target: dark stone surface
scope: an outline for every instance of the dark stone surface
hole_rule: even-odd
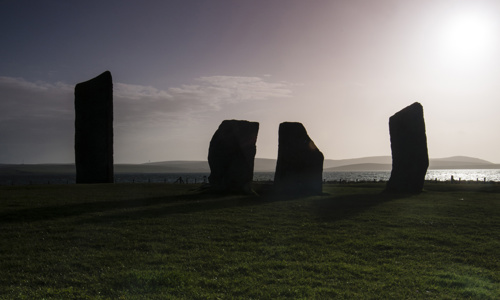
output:
[[[392,156],[392,169],[391,176],[386,186],[386,191],[391,192],[418,193],[422,191],[425,177],[429,163],[423,108],[421,104],[416,102],[393,115],[389,120],[389,124]]]
[[[280,193],[308,195],[318,194],[322,194],[322,177],[324,156],[323,155],[308,135],[305,128],[301,123],[291,122],[285,122],[280,124],[279,129],[279,146],[277,163],[274,182],[276,192]]]
[[[214,134],[210,142],[208,157],[208,162],[210,167],[211,173],[209,177],[209,183],[213,189],[221,191],[240,191],[247,192],[251,191],[251,184],[253,180],[254,162],[256,151],[256,143],[259,127],[259,123],[240,120],[224,120]]]
[[[113,160],[113,90],[111,72],[107,71],[88,81],[77,84],[75,88],[75,152],[76,174],[76,183],[111,183],[114,181]]]

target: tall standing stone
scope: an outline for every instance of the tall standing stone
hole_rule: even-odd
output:
[[[393,192],[418,193],[422,191],[425,177],[429,164],[425,125],[422,105],[416,102],[393,115],[389,120],[389,124],[392,156],[392,170],[391,175],[386,187],[386,191]]]
[[[254,162],[256,151],[256,143],[259,127],[259,123],[240,120],[224,120],[214,134],[210,142],[208,157],[208,162],[210,167],[211,173],[209,177],[209,182],[213,189],[223,191],[242,191],[246,192],[251,190],[250,186],[253,180]]]
[[[111,72],[107,71],[88,81],[77,84],[75,88],[75,152],[76,174],[76,183],[111,183],[114,181],[113,160],[113,90]]]
[[[322,177],[324,156],[308,135],[305,128],[301,123],[293,122],[285,122],[280,124],[279,129],[279,146],[277,163],[274,182],[276,192],[283,193],[309,195],[322,193]]]

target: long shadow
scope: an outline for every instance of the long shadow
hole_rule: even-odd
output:
[[[188,195],[175,195],[166,197],[146,198],[122,200],[102,201],[78,203],[64,204],[48,206],[27,208],[4,212],[0,213],[0,223],[23,222],[31,222],[43,220],[49,220],[72,217],[82,215],[100,212],[105,212],[113,210],[128,209],[133,209],[139,207],[146,207],[172,203],[180,201],[201,200],[211,197],[209,195],[197,194],[190,194]]]
[[[193,194],[123,200],[104,201],[57,205],[22,209],[4,212],[0,213],[0,224],[45,221],[52,221],[60,219],[88,215],[84,222],[106,222],[124,219],[133,219],[164,216],[173,214],[188,213],[237,207],[254,206],[273,202],[292,201],[303,197],[288,195],[276,195],[272,193],[267,193],[260,197],[248,195],[220,194],[197,192]],[[375,194],[353,194],[314,199],[312,203],[320,217],[326,220],[336,220],[345,218],[359,213],[383,202],[405,197],[408,195],[390,194]]]
[[[81,223],[105,223],[126,220],[133,220],[149,218],[166,217],[171,215],[182,214],[187,215],[198,212],[215,211],[215,210],[232,208],[247,207],[269,203],[259,198],[247,196],[249,197],[235,199],[232,197],[226,197],[220,196],[220,198],[211,198],[210,200],[198,201],[187,203],[180,203],[169,205],[150,207],[144,207],[144,209],[137,209],[133,211],[126,211],[122,210],[111,213],[105,216],[90,216],[81,221]]]
[[[84,221],[89,222],[104,222],[145,218],[156,217],[163,217],[174,214],[185,214],[238,207],[254,206],[279,202],[284,202],[298,200],[306,196],[282,195],[278,195],[273,193],[265,194],[260,197],[250,196],[242,196],[238,197],[225,195],[212,195],[214,194],[203,195],[204,200],[200,200],[199,195],[191,195],[182,197],[185,200],[195,200],[195,201],[176,203],[172,205],[167,205],[151,207],[144,206],[144,210],[124,211],[119,211],[115,214],[104,217],[94,216]],[[387,194],[383,193],[375,194],[354,194],[335,196],[324,198],[310,198],[311,205],[316,211],[319,217],[325,221],[337,221],[360,213],[382,203],[412,196],[405,194]],[[156,203],[166,198],[160,199],[149,199],[146,201],[151,201]],[[329,194],[323,194],[324,197]]]
[[[114,211],[125,218],[144,217],[167,214],[184,213],[240,206],[256,205],[265,202],[264,198],[249,196],[225,194],[201,193],[193,193],[195,194],[177,195],[162,197],[145,198],[125,200],[104,201],[57,205],[29,208],[10,211],[0,213],[0,224],[5,223],[15,223],[34,222],[48,220],[54,220],[98,213],[104,213]]]
[[[316,214],[324,221],[336,221],[348,218],[358,214],[382,203],[413,196],[408,194],[375,193],[366,193],[364,194],[353,194],[334,196],[328,198],[317,200],[315,203]]]

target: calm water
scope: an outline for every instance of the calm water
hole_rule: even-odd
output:
[[[500,169],[452,169],[448,170],[428,170],[425,179],[428,180],[449,181],[453,175],[454,180],[479,181],[484,181],[485,177],[487,181],[493,181],[500,182]],[[389,180],[391,172],[389,171],[358,171],[354,172],[327,172],[323,173],[323,179],[327,181],[343,181],[352,182],[375,181],[385,181]],[[257,173],[253,176],[255,180],[272,180],[274,173]]]
[[[115,183],[149,183],[174,183],[180,176],[186,183],[201,183],[206,182],[209,173],[183,173],[171,174],[167,173],[155,174],[115,174]],[[455,170],[453,170],[429,170],[426,176],[426,180],[450,181],[452,175],[455,180],[470,181],[491,181],[500,182],[500,169]],[[40,184],[75,184],[75,175],[61,174],[63,175],[28,175],[0,176],[0,185],[17,185]],[[352,182],[375,181],[387,181],[390,176],[390,171],[381,171],[361,172],[325,172],[323,175],[323,180],[336,182],[343,181]],[[256,172],[254,175],[254,181],[272,181],[274,178],[274,172]]]

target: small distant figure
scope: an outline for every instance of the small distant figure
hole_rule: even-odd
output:
[[[207,176],[203,176],[203,182],[204,184],[207,183]]]
[[[455,176],[451,175],[451,181],[452,183],[456,180],[454,180],[454,177]]]
[[[185,184],[184,183],[184,181],[181,176],[173,183]]]

